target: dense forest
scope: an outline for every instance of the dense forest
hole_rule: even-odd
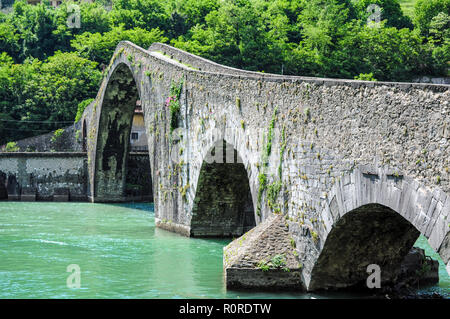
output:
[[[163,42],[223,64],[248,70],[296,75],[387,81],[407,81],[421,75],[448,76],[450,56],[450,0],[417,0],[411,17],[405,15],[397,0],[132,0],[100,0],[93,3],[78,3],[81,17],[79,27],[68,24],[73,10],[73,2],[65,1],[56,9],[46,1],[37,5],[30,5],[23,1],[16,1],[8,13],[0,13],[0,144],[25,137],[42,133],[67,125],[74,121],[78,109],[82,109],[98,90],[104,66],[108,64],[116,45],[123,40],[129,40],[145,48],[155,41]],[[368,23],[374,13],[367,9],[372,3],[381,7],[381,23]]]

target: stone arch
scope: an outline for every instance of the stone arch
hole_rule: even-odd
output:
[[[127,163],[127,158],[130,146],[130,136],[134,111],[136,106],[136,102],[140,99],[140,89],[129,66],[122,62],[116,65],[110,75],[104,91],[104,94],[99,105],[99,115],[94,157],[95,161],[93,176],[93,201],[124,201],[126,195],[125,190]]]
[[[256,226],[255,213],[249,181],[248,175],[242,159],[235,148],[223,139],[219,139],[210,149],[210,150],[204,158],[200,170],[196,187],[195,196],[193,203],[192,214],[190,226],[190,235],[194,237],[234,237],[239,236]]]
[[[381,280],[389,281],[395,278],[398,267],[420,234],[425,236],[434,250],[438,252],[447,266],[447,272],[450,268],[450,235],[447,218],[450,211],[450,197],[440,190],[432,190],[397,171],[361,167],[342,177],[332,190],[322,215],[326,230],[321,234],[318,257],[311,270],[311,276],[306,276],[307,284],[310,290],[335,287],[344,287],[364,285],[368,275],[367,270],[368,264],[376,264],[380,266],[384,275]]]

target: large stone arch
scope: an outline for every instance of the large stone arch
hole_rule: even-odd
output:
[[[130,144],[130,136],[133,116],[137,101],[140,100],[140,89],[134,76],[131,68],[125,62],[115,64],[115,68],[110,71],[108,80],[99,104],[95,106],[99,115],[93,156],[94,160],[92,200],[97,202],[106,201],[121,201],[125,200],[125,187],[127,164],[127,160]]]
[[[195,196],[193,202],[190,226],[190,235],[194,237],[228,237],[239,236],[256,226],[255,209],[253,202],[249,179],[244,162],[238,152],[232,144],[227,143],[225,139],[219,138],[208,150],[203,159],[195,189]]]
[[[330,192],[322,217],[325,224],[324,233],[320,235],[317,258],[312,268],[304,272],[305,281],[310,290],[329,288],[346,287],[364,284],[368,276],[367,265],[378,264],[382,272],[382,280],[388,281],[393,279],[400,263],[420,234],[425,236],[434,250],[439,253],[449,270],[450,266],[450,233],[447,219],[450,211],[450,197],[438,189],[432,190],[422,185],[417,181],[394,170],[379,169],[363,166],[356,169],[351,173],[343,176]]]

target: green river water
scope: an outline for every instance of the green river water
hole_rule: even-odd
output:
[[[152,204],[122,204],[118,205],[79,203],[52,203],[0,202],[0,298],[334,298],[365,297],[360,295],[337,293],[310,294],[304,293],[278,293],[227,291],[223,281],[222,258],[222,249],[231,240],[203,239],[188,238],[155,228],[153,208]],[[423,291],[436,291],[448,297],[450,293],[450,279],[441,260],[440,283]],[[69,264],[78,264],[81,271],[80,288],[68,288],[66,282],[70,273],[66,271]],[[433,257],[438,257],[429,246],[425,238],[421,237],[416,244],[424,249]]]

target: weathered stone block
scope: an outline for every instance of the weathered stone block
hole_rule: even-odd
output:
[[[304,291],[305,289],[302,279],[302,273],[300,269],[289,270],[287,271],[279,269],[263,271],[259,269],[251,268],[225,268],[226,285],[228,289],[247,289],[268,290],[272,291],[283,290]]]
[[[228,245],[224,249],[224,272],[228,288],[249,288],[268,289],[275,290],[280,289],[303,290],[305,289],[301,274],[302,272],[302,266],[298,258],[298,254],[295,249],[296,244],[290,233],[285,218],[279,215],[275,216],[271,215],[262,223]]]

